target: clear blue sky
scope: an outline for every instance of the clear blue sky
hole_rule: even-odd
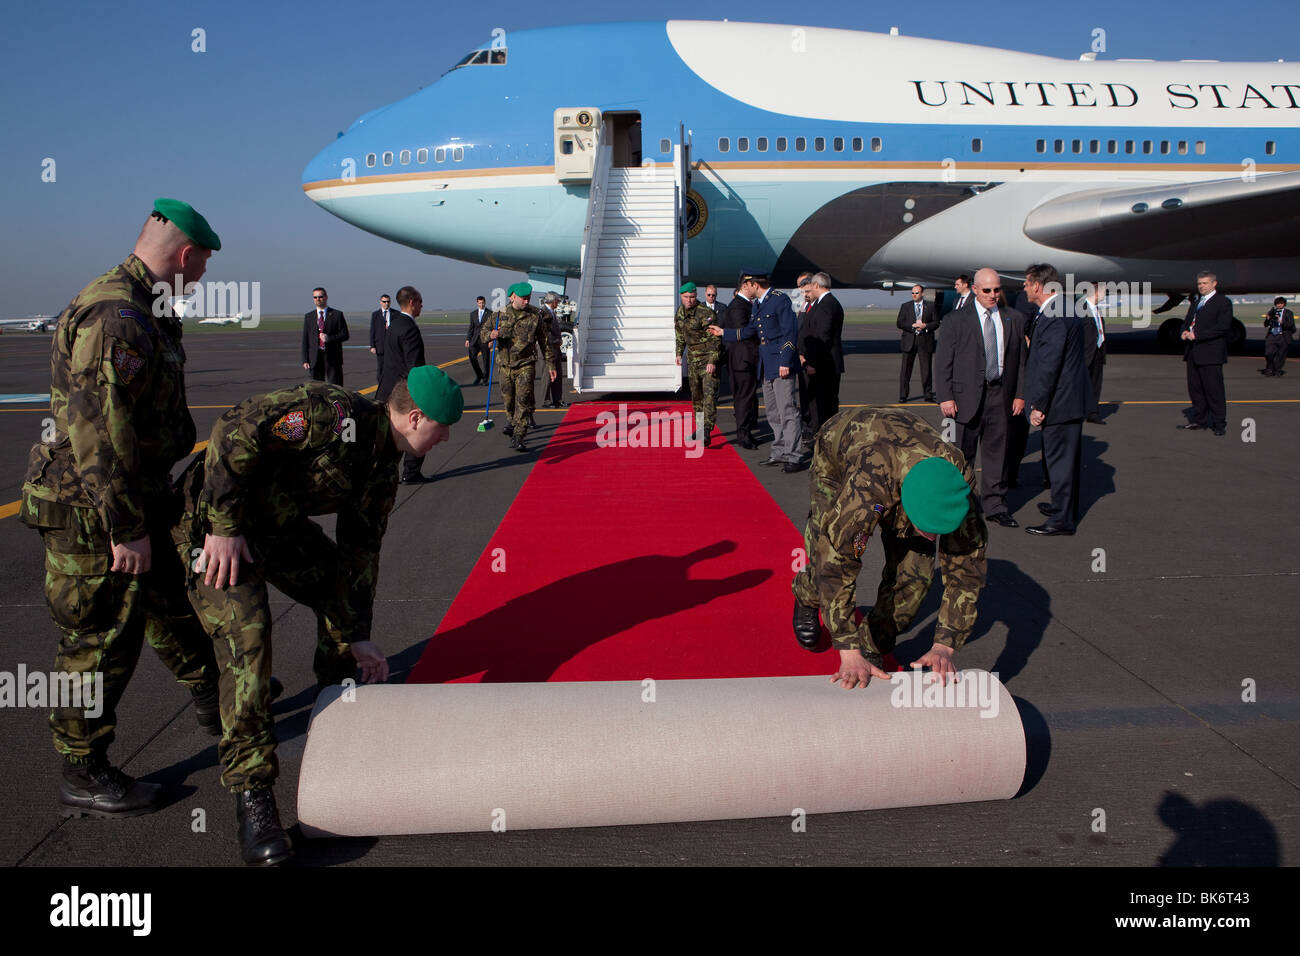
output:
[[[846,2],[728,2],[671,0],[642,9],[584,0],[544,4],[391,0],[385,3],[156,0],[115,4],[83,1],[12,5],[0,41],[0,203],[6,227],[0,233],[0,318],[59,311],[83,284],[125,256],[155,196],[185,198],[206,214],[224,241],[205,278],[261,281],[263,313],[306,311],[313,284],[328,285],[332,304],[354,313],[373,308],[377,292],[412,282],[430,305],[466,305],[481,290],[513,281],[514,275],[421,254],[359,231],[315,207],[299,188],[307,160],[358,116],[430,84],[466,52],[490,39],[492,30],[624,19],[736,19],[902,33],[1075,58],[1090,47],[1094,27],[1106,30],[1107,58],[1258,60],[1294,59],[1300,39],[1300,3],[1290,0],[1239,3],[1102,0],[1085,4],[928,2],[911,4]],[[206,30],[207,53],[191,52],[191,30]],[[57,182],[41,182],[42,160],[56,160]],[[557,68],[582,53],[558,51]]]

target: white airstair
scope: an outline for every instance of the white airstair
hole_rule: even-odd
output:
[[[611,147],[603,144],[598,147],[584,236],[576,331],[574,386],[580,392],[676,391],[682,383],[682,369],[676,364],[674,315],[679,304],[678,289],[684,270],[683,206],[686,192],[686,152],[681,144],[675,147],[673,172],[653,166],[613,168]]]

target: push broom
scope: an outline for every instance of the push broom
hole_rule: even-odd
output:
[[[485,432],[491,429],[494,423],[489,414],[490,409],[492,378],[494,369],[497,341],[494,337],[491,342],[491,350],[489,372],[487,383],[487,400],[485,406],[485,416],[483,420],[477,427],[477,432]],[[499,315],[495,318],[494,331],[499,327]]]

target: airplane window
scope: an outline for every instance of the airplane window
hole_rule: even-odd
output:
[[[375,153],[369,153],[366,157],[366,166],[372,168],[376,165],[377,157]]]
[[[1135,151],[1135,141],[1129,140],[1125,140],[1125,154],[1133,154]]]
[[[814,150],[820,152],[825,150],[826,146],[826,142],[824,137],[814,137]]]
[[[429,152],[428,148],[420,148],[416,154],[417,164],[424,164],[428,162],[429,156]]]
[[[1115,140],[1107,140],[1107,152],[1110,154],[1116,154],[1118,150],[1118,142]]]
[[[883,140],[879,137],[873,137],[871,141],[871,150],[874,152],[880,152],[883,148]]]
[[[1142,148],[1142,152],[1145,154],[1152,154],[1153,145],[1152,141],[1143,141]]]
[[[739,152],[747,152],[749,148],[749,139],[746,137],[740,137],[737,141],[737,148]]]
[[[729,137],[720,137],[718,140],[718,151],[724,153],[729,151],[730,145]]]
[[[1089,141],[1089,153],[1096,154],[1100,152],[1100,141],[1095,139]]]
[[[796,137],[795,142],[795,150],[799,152],[807,151],[807,142],[805,137]]]
[[[561,142],[561,151],[562,155],[571,155],[573,152],[573,141],[567,138]]]
[[[1081,140],[1076,139],[1072,140],[1072,144],[1071,148],[1073,153],[1080,153],[1082,150],[1082,144]]]
[[[393,152],[389,151],[384,151],[382,159],[384,166],[390,166],[393,164],[394,156]]]
[[[1046,141],[1043,139],[1037,139],[1036,142],[1036,151],[1039,153],[1046,153]]]
[[[1204,155],[1206,151],[1206,146],[1204,141],[1195,141],[1195,153],[1198,155]]]
[[[852,149],[856,152],[862,152],[864,149],[864,140],[860,137],[854,137],[852,140]]]
[[[671,153],[671,144],[670,140],[666,138],[662,138],[660,141],[660,154],[667,154]]]
[[[764,152],[768,150],[768,137],[759,137],[756,141],[756,145],[757,151]]]
[[[464,148],[461,146],[456,146],[453,150],[453,161],[460,162],[464,160]]]
[[[788,145],[787,137],[778,137],[776,140],[776,150],[782,152],[787,151]]]
[[[474,50],[467,54],[453,66],[452,70],[471,65],[505,64],[507,59],[507,50],[503,48],[488,50]]]
[[[1187,141],[1178,141],[1177,146],[1177,151],[1179,155],[1186,155],[1188,152],[1188,145]]]
[[[499,65],[506,63],[507,53],[505,48],[491,50],[490,63]]]
[[[978,153],[982,152],[982,139],[978,138],[974,138],[971,142],[971,149],[973,153]]]
[[[840,152],[844,151],[845,142],[843,137],[835,137],[833,140],[833,151]]]
[[[1160,141],[1160,152],[1162,155],[1166,155],[1170,153],[1170,145],[1169,141]]]
[[[480,50],[475,52],[469,62],[472,65],[481,65],[489,62],[489,51],[485,50]]]
[[[1276,141],[1266,141],[1265,148],[1265,155],[1275,155],[1276,151]]]
[[[1060,139],[1055,139],[1053,142],[1053,148],[1055,153],[1059,154],[1064,152],[1064,140]]]
[[[442,147],[437,147],[434,152],[434,158],[436,163],[441,163],[445,162],[446,156],[445,157],[446,150]]]
[[[453,69],[467,65],[475,56],[478,51],[472,51],[467,54],[459,61],[455,65]]]
[[[400,164],[405,165],[410,164],[411,158],[411,152],[408,148],[400,152],[399,159]]]

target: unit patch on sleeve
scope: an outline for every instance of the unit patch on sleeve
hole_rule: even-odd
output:
[[[149,332],[153,334],[154,330],[152,325],[143,313],[135,309],[125,308],[118,310],[119,317],[133,319]]]
[[[271,431],[277,437],[285,441],[300,441],[305,438],[307,432],[304,412],[300,410],[295,410],[281,417],[272,427]]]
[[[121,343],[114,343],[112,351],[112,363],[123,383],[130,384],[145,365],[145,358],[131,346]]]
[[[344,408],[341,402],[333,401],[333,405],[336,411],[337,419],[333,429],[335,434],[342,434],[345,428],[345,424],[347,420],[347,416]]]

